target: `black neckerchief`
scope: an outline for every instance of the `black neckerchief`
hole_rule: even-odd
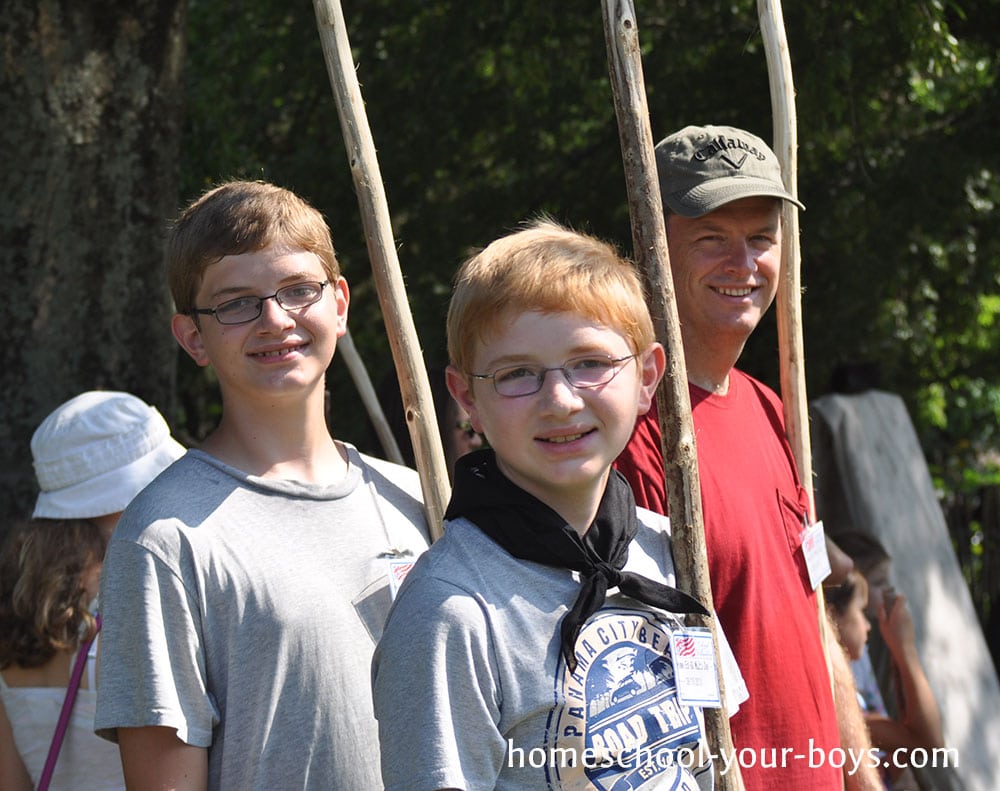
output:
[[[454,486],[445,519],[466,517],[514,557],[581,572],[581,592],[561,623],[561,650],[571,673],[576,669],[574,646],[582,625],[602,606],[609,588],[616,587],[632,598],[671,612],[709,614],[696,599],[676,589],[634,573],[622,571],[628,556],[628,548],[638,529],[635,501],[630,487],[622,475],[613,468],[595,519],[583,538],[555,511],[510,481],[499,469],[493,449],[483,449],[463,456],[456,463]]]

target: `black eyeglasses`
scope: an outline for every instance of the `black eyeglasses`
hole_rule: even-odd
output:
[[[213,315],[221,325],[236,325],[251,322],[260,317],[264,300],[274,299],[280,307],[287,311],[302,309],[319,301],[322,297],[324,287],[329,285],[329,280],[321,282],[303,282],[287,286],[277,290],[274,294],[262,297],[254,296],[245,296],[226,301],[214,308],[196,308],[191,311],[192,315]]]
[[[506,397],[519,397],[531,395],[540,391],[547,373],[551,371],[561,371],[567,382],[574,388],[592,388],[608,383],[617,375],[627,362],[635,358],[634,354],[616,358],[604,355],[589,355],[569,359],[561,366],[549,368],[535,365],[516,365],[500,368],[489,374],[469,374],[472,378],[483,379],[491,379],[497,394]]]

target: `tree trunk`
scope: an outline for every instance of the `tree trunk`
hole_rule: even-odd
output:
[[[172,423],[176,353],[168,328],[171,306],[162,271],[162,240],[165,223],[176,211],[181,89],[186,0],[129,0],[125,2],[76,3],[65,0],[8,0],[0,21],[3,60],[0,69],[0,148],[5,154],[0,204],[0,272],[3,284],[3,341],[0,356],[0,514],[9,520],[29,514],[36,489],[30,455],[30,436],[37,425],[56,405],[87,389],[127,390],[157,406]]]

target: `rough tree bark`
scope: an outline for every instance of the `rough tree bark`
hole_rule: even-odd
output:
[[[171,422],[176,354],[167,328],[171,308],[162,273],[162,236],[165,222],[176,210],[186,0],[136,0],[76,4],[67,0],[8,0],[0,17],[0,147],[5,159],[0,194],[0,281],[3,285],[0,369],[0,515],[4,524],[29,513],[35,489],[28,441],[37,423],[59,403],[86,389],[126,389],[159,407]]]

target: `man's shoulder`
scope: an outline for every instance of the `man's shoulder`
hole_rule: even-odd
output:
[[[740,411],[749,419],[756,419],[762,427],[766,427],[766,431],[776,436],[784,438],[785,431],[783,402],[780,396],[766,384],[743,372],[739,372],[740,379],[736,380],[738,391],[737,397],[740,403]]]
[[[733,368],[730,374],[731,382],[737,381],[742,382],[744,386],[766,400],[780,403],[780,398],[773,389],[756,378],[745,372],[737,368]]]

